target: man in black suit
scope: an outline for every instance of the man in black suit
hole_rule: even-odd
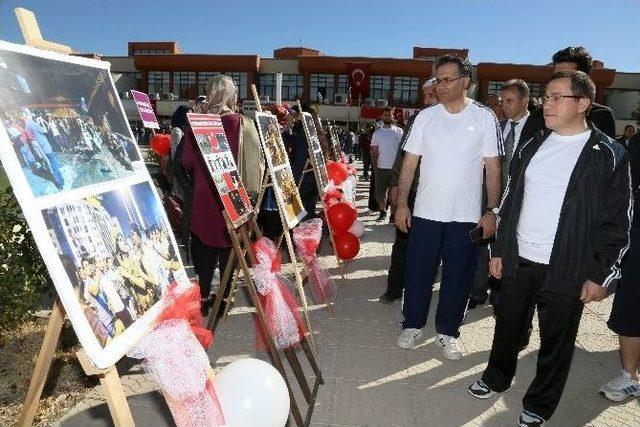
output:
[[[623,135],[619,138],[616,140],[619,142],[623,145],[628,149],[629,148],[629,144],[630,142],[636,134],[636,127],[632,124],[627,124],[624,129],[624,131]]]
[[[579,46],[577,47],[568,47],[555,53],[552,58],[554,66],[554,73],[562,71],[582,71],[589,75],[592,69],[592,57],[584,47]],[[587,120],[589,124],[599,129],[610,137],[615,139],[616,135],[615,126],[615,120],[612,110],[608,107],[594,102],[587,116]],[[524,129],[522,133],[524,140],[530,139],[536,131],[546,129],[544,122],[543,111],[540,109],[532,112],[529,120],[532,124],[526,129]]]

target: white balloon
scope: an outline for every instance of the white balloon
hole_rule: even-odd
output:
[[[214,379],[214,386],[227,426],[232,427],[254,427],[259,426],[272,427],[281,427],[285,425],[288,418],[290,403],[288,390],[283,378],[275,368],[266,362],[257,359],[247,358],[231,363],[220,371]]]
[[[357,237],[361,237],[364,233],[365,229],[364,225],[360,220],[356,220],[349,229],[348,231]]]

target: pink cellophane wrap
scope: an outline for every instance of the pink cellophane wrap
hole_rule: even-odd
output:
[[[200,329],[201,325],[190,325],[194,320],[192,298],[194,294],[199,302],[199,290],[194,286],[177,296],[174,285],[170,290],[165,300],[165,310],[159,317],[161,321],[151,332],[130,349],[127,356],[144,360],[145,369],[159,385],[162,390],[175,421],[178,427],[199,427],[224,425],[224,417],[213,387],[207,373],[210,368],[209,359],[199,338],[207,340],[211,344],[211,337],[198,331],[198,338],[192,329]],[[182,316],[178,316],[180,306],[184,308]]]
[[[305,333],[305,327],[295,299],[284,279],[279,273],[281,262],[279,250],[270,239],[264,237],[252,244],[256,259],[252,274],[265,315],[267,332],[274,341],[277,349],[285,349],[298,344]],[[261,328],[256,325],[257,347],[265,349],[264,340]]]
[[[322,266],[316,255],[316,251],[320,243],[322,235],[322,220],[318,218],[314,218],[300,223],[293,231],[293,239],[295,243],[298,254],[305,264],[308,270],[312,293],[315,301],[320,304],[330,303],[334,301],[337,293],[337,287],[333,281]]]

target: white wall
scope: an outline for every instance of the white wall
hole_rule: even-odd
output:
[[[640,101],[640,91],[627,91],[608,95],[605,97],[605,104],[610,107],[613,111],[615,118],[619,120],[629,120],[633,119],[633,112],[638,108]]]

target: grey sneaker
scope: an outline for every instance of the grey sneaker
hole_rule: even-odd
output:
[[[468,393],[472,396],[479,399],[487,399],[499,393],[492,390],[481,380],[477,380],[468,387]]]
[[[413,349],[423,337],[423,333],[421,329],[411,328],[407,328],[402,330],[402,332],[397,341],[398,342],[398,346],[404,349]]]
[[[544,425],[545,421],[544,419],[531,411],[523,410],[519,418],[519,427],[538,427]]]
[[[623,370],[620,376],[614,378],[605,384],[601,386],[599,392],[610,400],[618,402],[622,401],[631,396],[640,396],[640,385],[638,381],[633,379],[631,375],[625,370]]]
[[[454,360],[458,360],[462,358],[462,354],[459,348],[457,340],[455,337],[441,334],[437,334],[435,340],[438,346],[442,348],[443,354],[447,359]]]

